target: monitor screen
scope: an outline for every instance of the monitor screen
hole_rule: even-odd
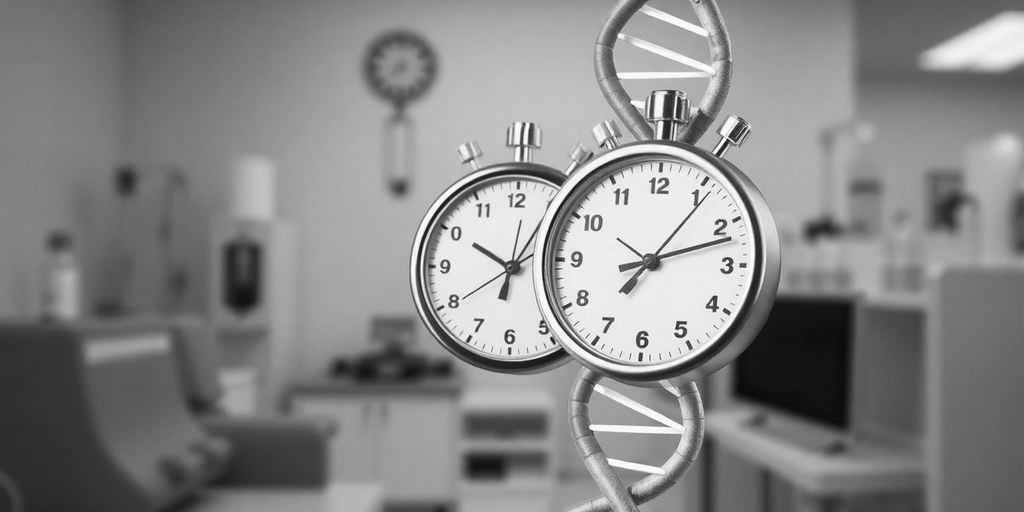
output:
[[[739,398],[844,430],[849,427],[851,359],[855,305],[855,298],[807,298],[779,297],[765,325],[756,339],[735,362],[734,383],[735,393]]]

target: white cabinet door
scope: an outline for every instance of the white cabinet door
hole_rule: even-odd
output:
[[[380,454],[385,496],[388,502],[432,501],[449,501],[454,499],[454,484],[456,472],[455,438],[457,434],[455,402],[451,397],[409,396],[381,398],[383,403]]]
[[[374,480],[378,478],[379,468],[377,457],[378,405],[372,400],[360,397],[342,397],[298,396],[293,399],[294,413],[299,416],[331,419],[336,423],[337,430],[330,443],[330,457],[332,480],[338,481],[367,480]]]

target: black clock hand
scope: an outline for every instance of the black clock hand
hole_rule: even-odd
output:
[[[656,256],[660,256],[662,251],[671,241],[674,237],[695,213],[710,194],[712,192],[708,191],[693,208],[691,211],[682,221],[662,244],[654,254]]]
[[[506,272],[504,281],[499,291],[498,298],[500,300],[507,301],[511,276],[512,276],[512,273]]]
[[[643,272],[648,268],[641,263],[639,270],[628,279],[620,289],[619,292],[627,295],[634,289],[638,282],[638,278],[643,274]]]
[[[521,263],[529,258],[524,259],[523,255],[530,246],[530,245],[537,233],[541,224],[538,222],[537,226],[534,229],[530,236],[525,243],[519,255],[516,259]]]
[[[472,291],[463,296],[461,300],[464,300],[476,293],[478,291],[505,275],[508,273],[503,271],[487,281]]]
[[[520,266],[534,256],[531,254],[519,262],[511,262],[516,264],[507,266],[506,276],[498,296],[499,300],[506,300],[507,302],[511,276],[520,272],[522,267]]]
[[[696,245],[673,251],[668,252],[660,256],[659,259],[662,260],[687,253],[722,244],[731,241],[733,237],[725,237],[716,240]],[[622,272],[643,266],[643,260],[619,265],[620,272]]]
[[[505,266],[506,262],[492,252],[476,243],[472,243],[472,247],[476,249],[496,262],[500,265]]]
[[[638,251],[623,240],[621,238],[617,238],[615,239],[619,242],[635,255],[643,259],[643,255]]]
[[[518,224],[513,248],[511,257],[513,260],[516,259],[516,255],[518,247],[518,242],[521,230],[522,224],[522,220],[520,219]]]
[[[698,209],[710,194],[710,190],[693,208],[690,212],[675,229],[650,258],[652,266],[656,267],[659,263],[659,257],[661,252],[688,221],[694,215]],[[639,278],[648,267],[644,262],[640,262],[641,268],[623,284],[618,292],[628,295],[636,286]]]

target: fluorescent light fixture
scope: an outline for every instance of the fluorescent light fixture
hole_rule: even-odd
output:
[[[1005,11],[922,53],[919,58],[919,66],[926,71],[965,71],[995,73],[1006,72],[1024,64],[1024,11]]]

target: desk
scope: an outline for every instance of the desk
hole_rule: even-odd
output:
[[[891,447],[853,446],[847,454],[827,455],[796,446],[746,425],[751,413],[745,410],[728,410],[710,413],[706,417],[707,434],[721,446],[753,464],[790,483],[798,490],[802,503],[812,510],[823,511],[833,510],[848,496],[921,491],[924,479],[923,459],[920,453]]]
[[[205,492],[195,503],[183,509],[183,512],[280,512],[284,511],[301,512],[382,512],[383,491],[380,484],[368,483],[335,483],[325,490],[223,489],[216,489]]]

